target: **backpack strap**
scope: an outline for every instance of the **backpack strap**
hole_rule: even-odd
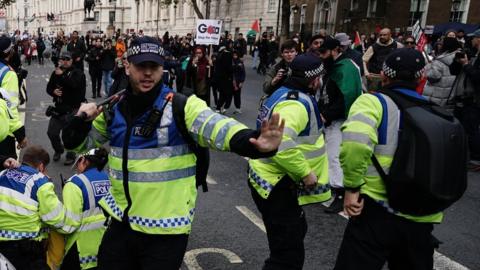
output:
[[[6,75],[10,70],[10,67],[8,65],[4,65],[3,63],[3,65],[0,69],[0,84],[1,84],[3,80]]]
[[[185,109],[188,97],[180,93],[176,93],[173,95],[172,106],[173,117],[179,131],[183,138],[187,143],[192,151],[196,156],[197,160],[196,169],[196,187],[202,186],[202,192],[208,192],[207,180],[206,182],[208,172],[209,164],[209,152],[208,148],[202,147],[196,142],[192,138],[189,133],[185,121]]]

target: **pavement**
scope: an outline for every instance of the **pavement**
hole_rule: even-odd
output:
[[[186,255],[181,269],[195,270],[206,269],[231,269],[239,270],[261,269],[263,262],[269,253],[264,225],[254,204],[247,183],[247,159],[233,154],[212,151],[209,173],[209,192],[205,193],[199,191],[195,219]],[[434,235],[443,242],[435,254],[435,270],[451,270],[480,269],[480,174],[470,172],[468,189],[463,197],[455,204],[445,211],[445,218],[443,223],[435,226]],[[305,206],[309,229],[305,242],[306,257],[304,269],[311,270],[332,269],[347,221],[343,215],[328,215],[323,212],[324,204]],[[48,79],[54,68],[51,62],[42,67],[34,63],[26,67],[29,71],[27,82],[29,98],[26,108],[21,110],[25,115],[25,126],[30,143],[42,145],[53,155],[53,151],[47,136],[48,119],[44,113],[51,101],[45,90]],[[251,68],[251,60],[246,59],[247,76],[242,95],[242,115],[232,115],[233,105],[227,113],[254,129],[259,100],[262,94],[261,84],[264,78],[256,74]],[[52,162],[48,169],[48,173],[54,180],[59,195],[61,187],[59,177],[61,173],[65,179],[74,174],[71,168],[63,165],[64,155],[60,162]],[[91,97],[91,83],[87,87],[87,98]]]

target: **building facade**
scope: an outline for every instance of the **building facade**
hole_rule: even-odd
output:
[[[329,33],[340,32],[345,32],[350,33],[357,31],[364,33],[372,32],[381,27],[388,27],[397,32],[407,32],[414,23],[420,18],[423,27],[435,25],[448,22],[458,22],[470,24],[480,24],[480,13],[475,11],[480,10],[480,1],[474,0],[360,0],[290,0],[291,10],[292,13],[290,25],[291,30],[295,32],[304,32],[305,36],[318,33],[319,29],[325,28]]]
[[[17,0],[16,3],[6,8],[7,26],[7,31],[11,33],[16,30],[27,31],[32,34],[40,32],[48,34],[63,30],[67,33],[76,30],[84,34],[90,30],[102,31],[108,34],[114,29],[120,29],[122,33],[142,31],[148,35],[163,35],[165,31],[175,34],[183,35],[195,32],[197,16],[189,0],[172,0],[170,5],[163,4],[167,1],[147,0],[95,0],[94,12],[90,14],[91,20],[85,20],[83,1],[77,0]],[[210,18],[224,20],[224,30],[233,33],[247,33],[255,19],[260,21],[261,31],[268,31],[276,33],[280,18],[278,14],[279,0],[210,0]],[[205,1],[197,1],[201,12],[205,15],[206,8]],[[47,15],[54,14],[54,20],[48,20]]]

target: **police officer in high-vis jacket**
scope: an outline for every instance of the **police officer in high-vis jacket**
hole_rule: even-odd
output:
[[[18,143],[18,148],[24,148],[27,144],[27,140],[24,126],[20,119],[18,111],[19,101],[19,87],[17,74],[9,64],[10,58],[12,57],[14,44],[12,43],[11,39],[6,36],[0,36],[0,94],[2,98],[6,103],[10,113],[9,130],[9,134],[5,138],[0,140],[0,154],[12,157],[17,158],[15,147],[15,139]]]
[[[282,87],[276,90],[262,105],[257,121],[258,128],[264,119],[269,119],[273,113],[278,113],[286,124],[282,140],[277,153],[274,157],[254,160],[249,160],[249,185],[252,191],[252,196],[261,214],[266,228],[270,251],[270,256],[265,262],[263,269],[302,269],[304,261],[304,246],[303,242],[307,231],[307,225],[305,215],[301,205],[326,201],[331,197],[330,188],[328,184],[328,162],[325,149],[325,142],[322,133],[323,126],[319,110],[314,95],[320,85],[320,76],[323,71],[323,66],[318,58],[309,54],[305,54],[296,57],[289,66],[288,76]]]
[[[401,113],[398,107],[391,98],[383,93],[361,95],[354,103],[351,108],[347,119],[342,128],[342,142],[340,158],[344,175],[344,185],[346,190],[344,202],[344,212],[351,217],[346,228],[335,266],[335,270],[358,269],[382,269],[387,260],[389,269],[433,270],[433,261],[434,245],[431,234],[434,224],[442,221],[443,216],[441,212],[425,216],[414,216],[403,214],[393,209],[389,205],[385,184],[371,160],[372,154],[376,157],[381,167],[388,172],[398,145],[398,136],[401,123]],[[398,49],[391,53],[384,62],[382,73],[382,87],[384,91],[393,91],[412,98],[423,99],[415,90],[422,76],[425,63],[424,57],[420,52],[410,49]],[[385,129],[378,128],[382,125]]]
[[[251,130],[235,120],[213,112],[203,101],[195,96],[190,96],[180,110],[175,111],[172,105],[183,96],[175,94],[161,82],[163,72],[164,52],[158,41],[150,37],[139,37],[131,42],[128,52],[128,68],[129,82],[126,93],[112,108],[103,112],[93,103],[83,104],[63,135],[65,147],[81,151],[108,142],[111,148],[108,161],[111,186],[109,193],[100,201],[100,205],[111,218],[111,222],[102,240],[98,255],[98,269],[179,269],[185,252],[195,211],[197,193],[195,176],[196,172],[196,156],[183,136],[179,124],[183,126],[186,134],[202,146],[224,151],[230,151],[253,158],[267,157],[273,155],[281,140],[283,126],[277,115],[263,125],[261,132]],[[175,120],[180,111],[183,115],[179,121]]]
[[[63,200],[66,216],[65,225],[60,232],[71,234],[66,237],[65,252],[65,256],[60,269],[64,270],[87,269],[96,269],[98,249],[105,230],[105,217],[98,203],[101,198],[106,195],[110,187],[110,182],[106,173],[102,171],[108,161],[108,152],[103,148],[95,148],[78,157],[74,165],[76,169],[77,173],[68,180],[63,189]]]
[[[47,270],[45,242],[41,241],[47,237],[47,227],[60,228],[64,225],[64,207],[57,197],[54,190],[54,185],[46,175],[46,168],[50,160],[48,153],[42,148],[38,146],[31,146],[24,151],[22,164],[19,168],[5,170],[0,173],[0,252],[19,270],[29,270],[34,269]]]

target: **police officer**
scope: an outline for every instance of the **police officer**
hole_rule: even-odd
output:
[[[261,214],[266,228],[270,251],[270,256],[265,262],[263,269],[302,269],[304,261],[304,240],[307,230],[306,218],[301,206],[306,204],[327,201],[331,196],[328,181],[328,160],[326,155],[324,138],[322,134],[322,121],[314,96],[320,85],[320,76],[323,71],[323,66],[318,58],[312,54],[305,54],[296,57],[290,65],[289,70],[289,75],[282,87],[277,90],[263,103],[257,121],[258,127],[264,118],[269,118],[275,111],[286,121],[285,132],[277,153],[273,158],[253,160],[249,160],[249,185],[251,189],[253,198]]]
[[[188,143],[189,139],[202,146],[236,153],[254,158],[272,156],[280,143],[283,127],[277,115],[263,125],[261,132],[250,130],[244,125],[235,120],[213,112],[202,100],[193,95],[187,98],[179,94],[175,94],[160,81],[163,75],[164,51],[156,39],[149,37],[139,37],[132,41],[128,50],[128,65],[126,70],[129,78],[126,95],[110,110],[103,112],[93,103],[83,104],[77,114],[63,134],[66,147],[80,151],[108,141],[111,147],[109,155],[109,177],[112,186],[109,192],[99,203],[111,218],[111,223],[107,229],[101,243],[98,256],[98,269],[136,269],[141,265],[142,269],[179,269],[185,252],[195,211],[197,193],[195,184],[196,164],[196,157]],[[181,107],[177,105],[182,100],[186,101]]]
[[[66,237],[65,254],[60,270],[91,269],[96,269],[98,248],[105,231],[105,216],[97,202],[108,192],[110,185],[107,174],[102,171],[108,160],[108,152],[103,148],[95,148],[78,157],[74,166],[78,174],[74,175],[68,180],[63,189],[63,200],[66,214],[65,225],[60,232],[71,234]]]
[[[65,51],[60,54],[59,65],[52,73],[46,89],[47,93],[53,97],[54,107],[50,107],[50,112],[46,115],[51,117],[49,123],[47,134],[55,152],[53,157],[53,161],[58,161],[64,151],[64,147],[61,140],[60,135],[67,122],[69,115],[79,108],[81,103],[85,101],[86,81],[84,73],[73,65],[72,53]],[[75,152],[67,152],[64,165],[72,165],[75,160]]]
[[[24,151],[22,164],[19,168],[4,170],[0,174],[0,251],[18,270],[43,269],[47,270],[45,246],[42,240],[47,236],[44,226],[48,225],[57,228],[63,227],[65,213],[63,206],[55,194],[54,185],[46,175],[46,168],[50,160],[48,153],[42,148],[38,146],[30,146]]]
[[[354,269],[381,269],[387,260],[390,269],[400,269],[429,270],[433,269],[433,258],[434,248],[431,234],[434,223],[441,223],[443,216],[442,212],[426,216],[413,216],[400,213],[389,207],[385,185],[371,161],[371,157],[374,153],[382,168],[390,168],[396,148],[399,130],[400,116],[397,105],[386,95],[379,94],[384,98],[388,115],[388,125],[385,144],[378,145],[379,139],[377,128],[381,125],[384,112],[380,99],[376,96],[371,94],[364,94],[355,101],[350,110],[348,118],[342,128],[341,162],[344,173],[344,185],[346,189],[344,203],[344,212],[351,217],[346,228],[335,266],[335,270]],[[414,91],[422,75],[425,61],[421,53],[415,50],[405,49],[398,49],[390,54],[383,65],[382,78],[383,89],[387,91],[396,91],[400,94],[421,99],[423,98]]]
[[[27,144],[27,139],[25,133],[25,129],[20,119],[18,111],[19,101],[19,90],[18,77],[14,70],[10,67],[9,62],[14,52],[13,49],[14,45],[11,40],[11,39],[5,36],[0,36],[0,94],[7,104],[11,119],[9,122],[9,135],[0,141],[0,153],[7,156],[17,158],[15,146],[15,139],[18,143],[18,148],[24,148]]]

